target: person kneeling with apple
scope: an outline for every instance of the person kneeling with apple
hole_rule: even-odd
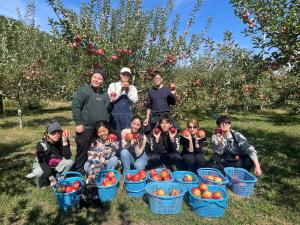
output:
[[[179,153],[179,139],[177,136],[177,129],[173,126],[172,119],[167,115],[163,115],[159,122],[159,126],[153,129],[151,138],[150,139],[150,151],[149,166],[151,169],[164,165],[171,170],[174,170],[172,166],[180,166],[182,159]]]
[[[127,170],[130,170],[131,165],[133,165],[135,169],[139,170],[143,170],[147,166],[148,158],[145,149],[149,148],[149,144],[146,136],[143,132],[142,125],[142,118],[138,116],[134,116],[131,121],[131,128],[127,129],[123,129],[121,133],[122,141],[122,149],[120,154],[123,167],[123,172]]]
[[[53,187],[56,183],[55,174],[69,171],[72,166],[74,162],[70,159],[71,155],[70,144],[68,139],[71,133],[66,130],[62,131],[61,126],[58,122],[54,120],[46,124],[46,128],[43,139],[38,142],[36,148],[36,152],[37,156],[33,164],[33,171],[25,177],[30,178],[34,178],[37,187],[42,188],[46,186],[50,183]]]
[[[213,153],[211,161],[212,166],[221,170],[225,167],[238,167],[243,168],[249,171],[254,167],[254,172],[256,176],[261,176],[262,172],[259,161],[257,156],[257,152],[253,146],[249,144],[246,138],[240,133],[231,129],[231,121],[229,117],[225,115],[218,117],[216,122],[217,126],[215,133],[212,137],[212,145]]]
[[[200,168],[205,166],[205,158],[203,152],[203,146],[206,146],[208,142],[206,137],[205,136],[205,131],[199,127],[199,122],[195,119],[190,119],[187,123],[187,129],[183,131],[181,136],[180,139],[180,143],[183,147],[181,155],[183,160],[183,165],[185,170],[195,172]]]

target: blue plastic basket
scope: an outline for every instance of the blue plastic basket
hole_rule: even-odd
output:
[[[102,170],[99,174],[96,179],[96,184],[98,189],[98,193],[100,201],[105,202],[114,200],[117,194],[118,187],[120,176],[118,172],[118,171],[111,169],[105,169],[107,170]],[[117,180],[118,181],[114,184],[110,186],[101,186],[101,183],[102,181],[105,177],[107,172],[110,172],[108,171],[113,171]]]
[[[163,183],[168,182],[173,182],[174,180],[174,178],[171,171],[168,169],[167,169],[169,172],[171,179],[172,180],[164,181],[157,181],[152,179],[150,175],[150,173],[148,170],[149,181],[154,182],[159,182]],[[157,168],[159,169],[155,169],[155,171],[157,172],[158,176],[162,170],[166,168]]]
[[[128,170],[123,173],[124,180],[124,185],[127,192],[128,196],[133,197],[143,197],[145,193],[145,187],[147,183],[148,177],[148,173],[146,177],[146,178],[142,180],[137,182],[129,181],[125,179],[126,174],[135,174],[140,170]]]
[[[197,172],[200,178],[200,182],[207,184],[209,184],[221,186],[224,188],[225,188],[229,181],[218,169],[210,168],[201,168],[197,170]],[[216,182],[205,178],[203,177],[208,175],[217,176],[221,177],[223,181],[221,182]]]
[[[189,190],[189,188],[194,186],[194,185],[199,183],[199,179],[198,179],[197,175],[190,171],[176,171],[172,173],[173,176],[176,182],[183,184],[186,188],[186,190]],[[191,175],[193,179],[193,181],[191,182],[186,182],[183,180],[185,176],[186,175]]]
[[[252,195],[253,193],[254,188],[256,181],[257,183],[257,178],[250,173],[246,170],[242,168],[226,167],[224,170],[229,181],[229,185],[231,190],[236,194],[242,197],[248,197]]]
[[[186,192],[186,188],[181,184],[180,183],[168,182],[151,182],[146,185],[145,190],[149,197],[149,206],[152,213],[157,214],[177,214],[181,212],[182,206],[183,198]],[[180,191],[180,194],[176,196],[159,196],[153,193],[157,191],[157,189],[163,189],[168,195],[172,189],[176,189],[176,190]]]
[[[55,194],[58,202],[58,205],[59,209],[66,212],[70,209],[75,208],[78,206],[80,199],[80,194],[82,190],[82,188],[84,184],[83,178],[81,174],[77,172],[65,172],[60,174],[56,175],[56,179],[59,181],[58,182],[53,188]],[[59,184],[64,186],[69,185],[73,185],[75,181],[80,181],[81,184],[79,189],[69,193],[65,193],[57,192],[57,188]]]
[[[223,217],[225,212],[225,210],[228,206],[228,202],[229,196],[227,190],[220,186],[216,185],[207,185],[208,187],[208,191],[213,192],[217,191],[221,193],[223,199],[205,199],[194,196],[191,192],[192,188],[189,189],[189,203],[194,213],[195,212],[198,216],[205,217],[214,217],[212,218],[219,217]],[[198,185],[194,185],[195,188]]]

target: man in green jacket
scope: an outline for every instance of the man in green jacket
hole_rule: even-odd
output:
[[[73,96],[72,105],[72,110],[73,118],[75,122],[75,128],[76,134],[75,141],[77,145],[77,151],[74,165],[73,170],[81,172],[83,171],[83,166],[87,159],[87,151],[89,148],[92,140],[93,134],[95,128],[95,124],[100,121],[108,121],[109,117],[110,98],[107,93],[102,87],[106,77],[104,71],[100,69],[95,69],[93,72],[90,85],[86,85],[78,89]]]

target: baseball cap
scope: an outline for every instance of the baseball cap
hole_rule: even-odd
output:
[[[59,122],[57,121],[52,121],[47,124],[46,125],[46,132],[49,133],[50,133],[57,130],[61,130],[61,126]]]
[[[131,70],[129,68],[125,67],[123,67],[120,72],[121,74],[125,73],[129,73],[131,76]]]

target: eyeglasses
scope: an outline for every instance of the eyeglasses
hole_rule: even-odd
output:
[[[197,126],[188,126],[189,129],[197,129]]]

